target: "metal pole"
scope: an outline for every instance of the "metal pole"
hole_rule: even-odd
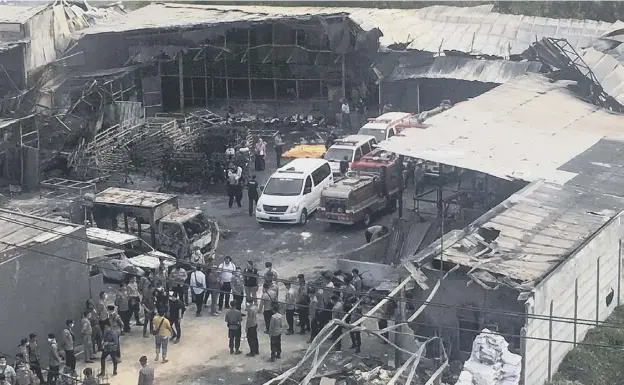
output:
[[[417,103],[417,112],[419,113],[421,112],[420,107],[420,84],[418,81],[416,89]]]
[[[249,97],[250,100],[252,100],[252,88],[251,69],[251,62],[250,58],[251,48],[251,31],[252,30],[248,29],[247,38],[247,47],[248,77]]]
[[[403,214],[403,193],[404,189],[403,170],[403,163],[404,157],[403,155],[399,155],[398,160],[398,167],[397,167],[399,175],[398,174],[399,185],[398,208],[398,212],[399,218],[402,218]]]
[[[183,67],[183,51],[178,54],[179,77],[179,84],[180,110],[183,112],[185,108],[184,93],[184,83],[183,78],[184,74]]]
[[[400,324],[406,322],[406,313],[405,294],[405,290],[403,286],[400,291],[399,300],[399,314],[395,322]],[[403,340],[404,336],[401,333],[404,327],[402,327],[394,333],[394,342],[398,347],[403,348]],[[395,367],[399,367],[403,364],[403,360],[402,353],[399,349],[395,349]],[[402,282],[404,278],[400,278],[398,284]]]

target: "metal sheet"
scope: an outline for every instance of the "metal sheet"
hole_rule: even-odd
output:
[[[443,256],[445,261],[490,272],[500,276],[506,276],[518,282],[535,284],[546,276],[588,238],[613,217],[624,207],[624,200],[620,198],[611,198],[573,186],[565,186],[540,181],[513,195],[504,203],[506,207],[494,215],[475,221],[464,236],[446,245]],[[483,248],[483,238],[477,234],[481,228],[499,230],[499,234],[494,241],[489,243],[489,248]]]
[[[31,18],[40,12],[48,8],[48,5],[39,5],[35,6],[21,5],[0,5],[0,24],[11,23],[16,23],[23,24]]]
[[[496,83],[501,84],[530,72],[534,73],[539,72],[542,64],[538,62],[522,61],[524,62],[515,62],[503,60],[487,60],[456,56],[443,56],[430,59],[425,65],[413,66],[399,64],[394,70],[387,80],[392,81],[399,81],[408,79],[429,78],[441,78]]]
[[[599,141],[603,137],[621,137],[624,124],[624,116],[607,112],[579,99],[565,88],[570,82],[551,82],[542,76],[533,74],[515,79],[469,101],[461,103],[446,111],[427,120],[428,128],[420,130],[406,130],[403,134],[381,142],[379,146],[385,150],[413,157],[483,172],[501,178],[515,178],[531,181],[543,178],[550,181],[564,183],[574,177],[574,173],[558,170],[561,166]]]

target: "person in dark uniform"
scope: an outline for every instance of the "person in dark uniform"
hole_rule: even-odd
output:
[[[340,173],[343,175],[345,175],[348,170],[350,165],[348,159],[346,155],[340,162]]]
[[[249,216],[252,217],[254,208],[257,203],[259,198],[258,183],[256,179],[256,175],[252,175],[251,180],[248,181],[247,186],[248,190],[249,210]]]

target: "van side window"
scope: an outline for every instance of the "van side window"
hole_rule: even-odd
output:
[[[388,137],[388,138],[393,137],[395,135],[395,131],[394,128],[392,128],[389,130]]]
[[[367,153],[371,152],[371,146],[370,142],[367,142],[363,144],[361,148],[363,154],[369,154]]]
[[[310,176],[309,175],[306,179],[305,186],[306,189],[309,188],[311,189],[312,187],[312,180]]]
[[[362,156],[362,153],[361,148],[357,148],[355,151],[354,161],[358,161]]]
[[[315,186],[317,186],[329,176],[331,172],[331,169],[328,164],[324,164],[313,172],[311,175]]]

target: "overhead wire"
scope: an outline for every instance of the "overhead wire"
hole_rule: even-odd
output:
[[[423,300],[408,298],[404,299],[385,297],[380,295],[374,297],[379,300],[384,299],[390,299],[396,302],[404,302],[412,304],[417,304],[443,308],[472,311],[481,311],[485,313],[503,315],[511,317],[527,318],[552,322],[574,324],[588,326],[602,326],[612,328],[624,328],[624,323],[614,323],[606,321],[597,321],[594,319],[586,319],[557,316],[552,316],[544,314],[529,314],[518,312],[488,309],[483,307],[471,306],[452,305]],[[3,220],[53,234],[83,242],[90,243],[89,240],[83,237],[75,236],[29,223],[1,216],[0,214],[0,220]],[[206,268],[206,265],[184,260],[179,263],[197,267]],[[281,282],[285,284],[298,284],[298,281],[277,278],[273,281]],[[109,268],[104,268],[95,264],[90,264],[86,263],[90,266],[94,266],[100,269],[117,272],[119,271]],[[340,288],[332,288],[333,291],[343,293],[351,293],[351,291]],[[219,267],[209,267],[220,272]],[[66,259],[73,262],[81,262],[70,259]],[[248,274],[242,273],[243,276],[251,276]],[[177,284],[177,282],[170,282],[166,280],[167,283],[172,283]]]

